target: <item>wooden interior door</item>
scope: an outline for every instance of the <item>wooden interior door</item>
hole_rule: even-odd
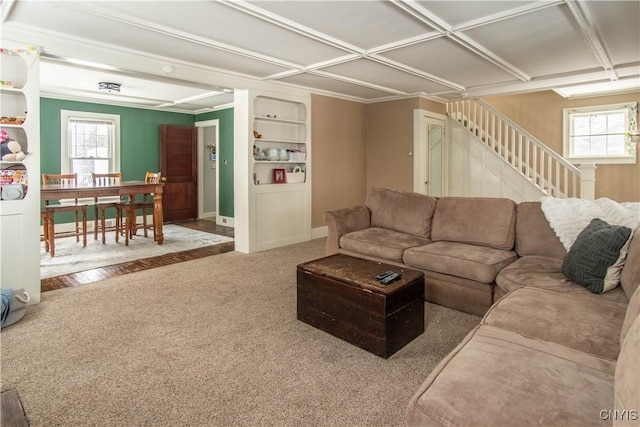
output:
[[[160,166],[163,180],[165,184],[163,194],[163,213],[165,222],[169,222],[197,218],[197,132],[195,127],[168,125],[160,125]]]

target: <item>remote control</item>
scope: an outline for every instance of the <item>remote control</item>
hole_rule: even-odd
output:
[[[382,273],[381,273],[375,276],[375,277],[377,280],[381,280],[389,276],[395,272],[391,271],[387,271]]]
[[[401,274],[397,273],[392,273],[392,274],[388,276],[381,280],[381,283],[386,285],[397,279],[401,277]]]

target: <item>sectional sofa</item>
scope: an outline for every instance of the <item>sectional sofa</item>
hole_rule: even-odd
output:
[[[326,212],[324,218],[328,226],[327,254],[338,252],[423,271],[425,275],[426,300],[482,316],[481,322],[431,373],[409,403],[405,417],[408,425],[640,425],[640,290],[640,231],[636,231],[624,247],[628,252],[619,277],[620,286],[598,295],[566,276],[563,267],[567,251],[549,224],[539,202],[515,203],[509,199],[444,197],[437,199],[414,193],[372,187],[364,205]]]

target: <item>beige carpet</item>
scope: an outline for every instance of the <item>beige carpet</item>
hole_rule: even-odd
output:
[[[369,426],[404,425],[404,412],[409,399],[436,364],[479,322],[479,318],[427,303],[426,332],[388,359],[382,359],[296,320],[295,265],[324,255],[324,239],[314,241],[250,255],[232,252],[122,276],[88,285],[44,293],[41,304],[29,308],[24,320],[1,331],[2,390],[17,388],[31,426],[141,426],[231,426],[235,425],[322,426]]]

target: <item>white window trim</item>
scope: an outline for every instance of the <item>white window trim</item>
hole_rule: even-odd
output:
[[[617,156],[572,156],[569,140],[570,124],[570,114],[577,112],[584,113],[600,111],[617,110],[628,108],[631,112],[632,108],[637,108],[637,102],[631,102],[629,103],[613,104],[563,109],[563,156],[569,161],[574,164],[582,164],[586,163],[601,164],[636,164],[637,148],[627,148],[627,155]]]
[[[61,110],[61,174],[71,173],[70,169],[69,154],[69,120],[72,118],[112,120],[114,124],[114,144],[113,161],[111,164],[109,173],[120,172],[120,115],[68,110]],[[93,198],[85,198],[77,201],[80,203],[85,203],[89,204],[93,203]],[[74,204],[74,199],[59,200],[61,204]],[[114,201],[119,200],[115,196]]]
[[[98,113],[79,111],[61,110],[61,173],[70,173],[69,152],[69,131],[68,124],[70,118],[93,119],[110,120],[114,122],[115,131],[114,134],[114,146],[113,161],[110,167],[110,173],[120,172],[120,116],[112,114]]]

